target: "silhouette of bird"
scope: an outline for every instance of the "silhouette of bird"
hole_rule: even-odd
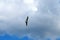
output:
[[[28,25],[28,21],[29,17],[27,16],[25,23],[26,23],[26,27]]]

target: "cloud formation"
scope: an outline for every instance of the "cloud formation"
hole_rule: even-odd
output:
[[[60,17],[59,19],[60,15],[60,5],[59,0],[7,0],[3,1],[5,0],[0,0],[0,29],[1,33],[0,34],[4,33],[3,34],[5,33],[13,35],[22,36],[26,35],[33,38],[34,40],[38,39],[38,40],[42,39],[46,37],[51,37],[53,39],[59,35],[60,35],[60,31],[59,33],[60,29]],[[31,18],[29,18],[29,23],[28,27],[30,28],[28,35],[25,33],[27,33],[25,23],[25,19],[27,15]]]

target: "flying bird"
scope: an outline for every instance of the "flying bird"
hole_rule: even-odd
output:
[[[29,17],[27,16],[25,23],[26,23],[26,27],[28,25],[28,21]]]

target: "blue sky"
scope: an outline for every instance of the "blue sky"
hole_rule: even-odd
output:
[[[31,39],[26,36],[25,36],[21,38],[18,37],[14,35],[15,36],[11,36],[7,34],[3,35],[5,36],[0,36],[0,40],[33,40]]]
[[[60,34],[60,0],[0,0],[0,37],[1,39],[4,38],[4,40],[7,39],[7,40],[11,39],[12,40],[18,40],[16,39],[21,40],[44,40],[48,38],[51,38],[52,40],[56,40],[54,39],[59,38]],[[27,16],[29,16],[29,22],[28,24],[29,30],[28,34],[27,32],[25,22]]]

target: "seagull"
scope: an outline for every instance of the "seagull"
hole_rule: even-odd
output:
[[[28,25],[28,21],[29,17],[27,16],[25,23],[26,23],[26,27]]]

